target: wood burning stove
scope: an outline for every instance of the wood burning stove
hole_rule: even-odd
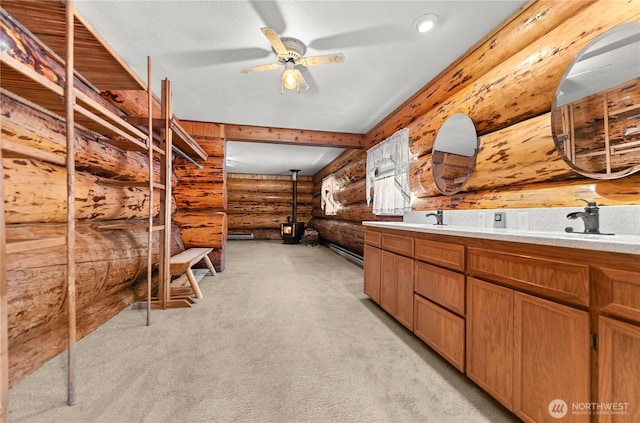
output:
[[[285,244],[299,244],[304,232],[304,222],[297,222],[297,175],[300,170],[298,169],[291,169],[292,177],[292,216],[287,216],[287,222],[281,224],[280,234]]]

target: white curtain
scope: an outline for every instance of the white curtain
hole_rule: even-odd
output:
[[[333,195],[337,188],[335,178],[333,174],[324,178],[322,182],[321,193],[321,207],[324,211],[326,215],[337,215],[338,205],[334,200]]]
[[[373,214],[381,214],[402,215],[404,211],[410,211],[409,165],[410,161],[409,138],[409,130],[404,128],[367,151],[366,182],[366,197],[368,206],[373,199]]]

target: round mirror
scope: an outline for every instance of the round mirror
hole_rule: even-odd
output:
[[[567,163],[577,172],[585,176],[598,179],[615,179],[640,171],[640,22],[633,22],[616,27],[602,34],[587,45],[574,60],[565,73],[557,89],[551,113],[551,125],[555,147]]]
[[[442,194],[451,195],[458,193],[469,178],[474,167],[478,146],[478,137],[472,120],[466,114],[458,113],[451,116],[443,123],[436,136],[432,151],[432,175],[437,188]]]

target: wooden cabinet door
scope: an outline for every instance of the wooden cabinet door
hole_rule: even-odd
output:
[[[364,292],[374,301],[380,305],[381,287],[381,250],[377,248],[368,245],[364,245]]]
[[[549,412],[549,405],[553,400],[560,399],[566,403],[568,409],[563,421],[580,422],[588,422],[591,417],[587,414],[571,414],[571,408],[574,403],[588,403],[590,399],[590,374],[589,367],[590,347],[589,316],[586,312],[515,291],[514,296],[514,340],[515,344],[514,371],[514,412],[525,421],[531,422],[554,421]]]
[[[397,286],[395,264],[395,259],[396,255],[392,253],[383,250],[381,253],[381,282],[380,280],[381,289],[380,304],[382,308],[395,317],[397,313]]]
[[[413,259],[382,250],[381,253],[381,288],[380,305],[394,317],[409,329],[413,330]]]
[[[620,414],[599,414],[599,422],[640,422],[640,326],[633,325],[604,317],[600,317],[599,326],[599,375],[598,402],[602,404],[609,404],[616,403]]]
[[[414,309],[414,260],[410,258],[395,255],[395,271],[397,283],[397,310],[396,319],[409,329],[413,331]]]
[[[458,369],[464,373],[465,331],[465,323],[464,319],[454,314],[417,294],[414,294],[414,333]]]
[[[509,408],[513,406],[513,353],[514,349],[513,340],[513,323],[514,291],[509,289],[468,277],[467,282],[467,326],[466,369],[467,376],[473,380],[495,398]]]

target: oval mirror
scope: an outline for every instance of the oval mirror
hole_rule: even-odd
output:
[[[602,34],[587,45],[574,60],[565,73],[557,89],[551,113],[551,126],[555,147],[567,164],[577,172],[585,176],[598,179],[615,179],[640,171],[640,22],[633,22],[616,27]]]
[[[472,120],[466,115],[462,113],[456,113],[448,118],[443,124],[436,135],[432,151],[432,165],[431,170],[434,181],[438,190],[445,195],[453,195],[460,191],[469,178],[474,167],[478,146],[478,137]]]

